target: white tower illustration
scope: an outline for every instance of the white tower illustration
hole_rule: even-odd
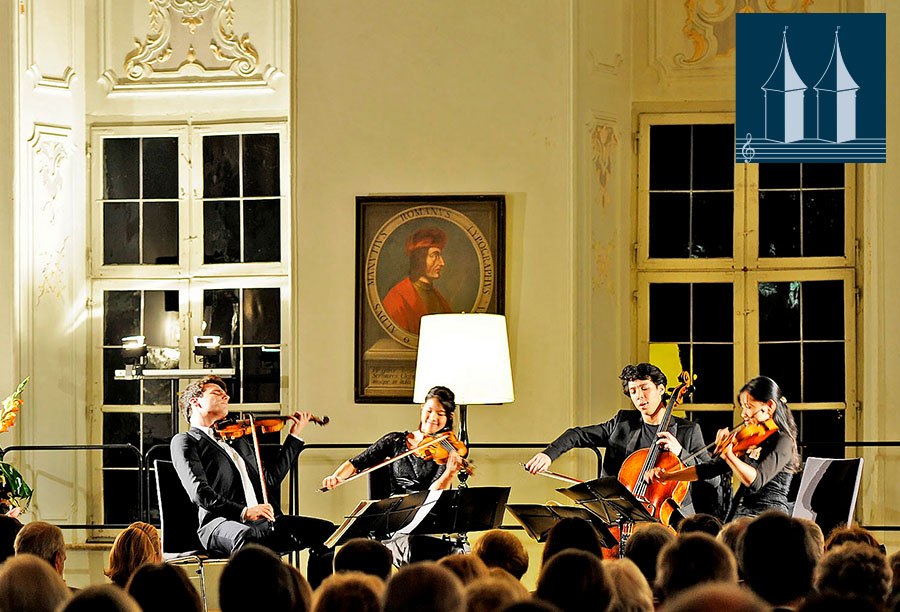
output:
[[[859,87],[850,74],[844,62],[840,48],[838,34],[840,26],[836,27],[832,55],[824,72],[815,86],[817,107],[817,138],[832,142],[845,142],[856,139],[856,94]]]
[[[794,142],[804,138],[804,94],[807,87],[796,71],[791,60],[786,40],[787,25],[784,29],[781,50],[776,65],[765,83],[761,88],[764,92],[765,112],[765,139],[783,142]]]

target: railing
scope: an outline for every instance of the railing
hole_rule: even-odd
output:
[[[0,449],[0,461],[5,461],[8,454],[15,452],[50,451],[88,451],[125,450],[135,455],[135,467],[139,473],[138,500],[138,514],[145,522],[150,522],[150,501],[155,495],[150,491],[152,460],[156,458],[169,459],[168,444],[153,445],[142,455],[139,449],[130,444],[94,444],[92,445],[17,445]],[[900,441],[852,441],[848,442],[802,442],[798,445],[804,448],[836,446],[858,448],[891,448],[900,447]],[[290,514],[297,514],[299,510],[299,473],[296,462],[290,470],[288,477],[289,486],[287,507]],[[542,449],[546,444],[532,443],[471,443],[469,449]],[[358,450],[367,448],[370,444],[349,443],[333,444],[306,444],[302,451],[315,450]],[[61,529],[123,529],[128,524],[110,523],[92,523],[90,524],[57,524]],[[867,529],[874,531],[900,531],[900,525],[861,525]],[[602,456],[600,449],[591,448],[597,460],[596,474],[600,477]],[[280,444],[263,444],[262,447],[276,447]]]

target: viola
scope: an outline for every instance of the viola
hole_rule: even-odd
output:
[[[226,418],[216,423],[214,427],[223,440],[229,441],[237,439],[247,435],[251,435],[254,431],[258,434],[267,434],[281,431],[287,423],[293,421],[292,416],[279,415],[256,417],[249,416],[241,419]],[[319,417],[313,415],[309,421],[321,426],[327,425],[330,421],[329,416]]]
[[[440,466],[446,464],[452,452],[456,452],[463,460],[463,469],[471,475],[475,470],[465,458],[468,454],[468,449],[452,430],[435,434],[426,434],[417,446],[412,433],[407,436],[407,448],[416,449],[414,454],[424,460],[433,461]]]
[[[729,446],[734,454],[740,456],[759,445],[778,430],[778,426],[772,418],[760,423],[742,423],[732,429],[729,433],[716,447],[712,454],[713,459],[726,451]]]

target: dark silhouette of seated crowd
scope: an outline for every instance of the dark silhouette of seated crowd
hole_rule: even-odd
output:
[[[487,531],[475,540],[471,552],[393,568],[391,552],[379,541],[360,539],[348,541],[334,554],[334,572],[314,590],[302,573],[268,548],[251,543],[230,556],[218,583],[218,605],[223,612],[269,611],[330,612],[470,612],[531,611],[686,612],[724,610],[731,612],[796,611],[900,611],[900,552],[889,556],[873,534],[858,526],[839,527],[825,537],[815,523],[769,510],[754,518],[743,518],[724,525],[714,517],[696,516],[682,523],[678,535],[657,524],[639,525],[626,541],[622,558],[604,559],[600,537],[592,525],[580,519],[562,519],[550,530],[543,549],[533,592],[521,582],[529,566],[529,555],[516,533],[506,530]],[[110,582],[73,590],[64,583],[65,549],[60,529],[40,521],[23,525],[5,516],[0,546],[0,612],[91,611],[198,612],[203,609],[201,596],[183,567],[162,563],[158,533],[153,526],[138,522],[125,529],[114,542],[105,572]]]

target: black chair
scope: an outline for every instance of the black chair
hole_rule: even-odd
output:
[[[197,509],[182,486],[172,461],[155,460],[156,484],[160,518],[160,530],[163,558],[164,562],[178,565],[197,564],[196,572],[199,577],[203,609],[207,611],[207,602],[204,566],[210,564],[226,564],[229,558],[205,550],[199,541],[197,530],[199,525]]]

